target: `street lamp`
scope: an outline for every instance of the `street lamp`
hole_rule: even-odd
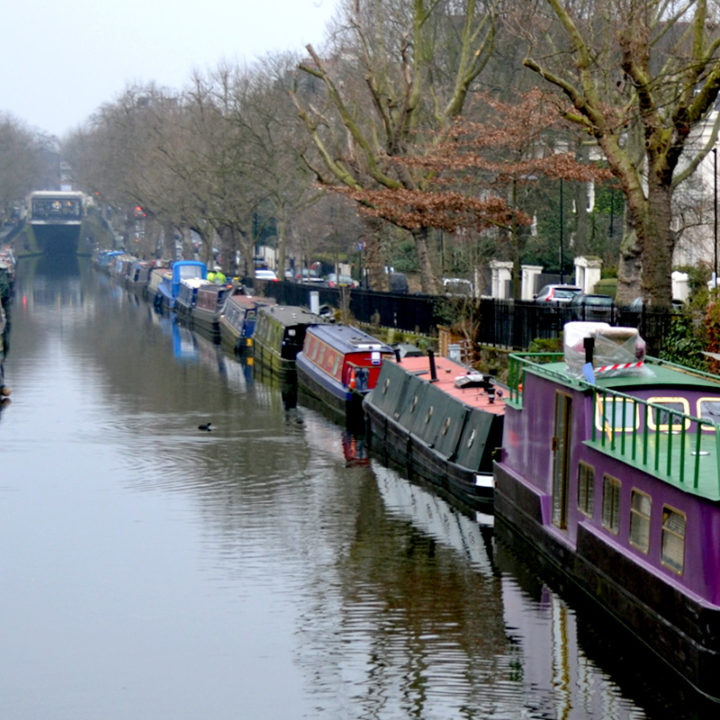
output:
[[[560,283],[564,285],[564,250],[563,245],[564,241],[563,234],[563,179],[560,177],[560,213],[559,211],[560,228]]]
[[[718,283],[718,209],[717,169],[717,147],[713,147],[713,166],[714,188],[714,288],[717,289]]]

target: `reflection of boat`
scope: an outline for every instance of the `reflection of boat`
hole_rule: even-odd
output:
[[[175,358],[181,360],[196,360],[198,355],[198,351],[196,339],[192,331],[187,328],[183,327],[176,322],[172,322],[173,353]]]
[[[281,375],[286,375],[295,371],[296,355],[302,348],[307,327],[311,325],[325,323],[324,319],[303,307],[271,305],[259,307],[254,334],[254,351],[256,360],[274,373]]]
[[[368,334],[352,326],[329,324],[309,326],[305,335],[303,349],[296,357],[298,384],[302,390],[318,400],[344,422],[356,423],[362,420],[362,399],[375,386],[384,360],[394,356],[391,348]]]
[[[492,559],[492,515],[477,514],[473,516],[461,511],[433,493],[402,477],[394,470],[373,459],[371,464],[381,496],[388,511],[409,520],[424,532],[454,549],[471,563],[473,567],[487,577],[493,576]]]
[[[257,308],[262,305],[271,305],[276,303],[273,299],[259,296],[246,295],[242,293],[235,293],[228,298],[223,312],[219,319],[219,328],[221,339],[221,344],[232,353],[243,354],[247,348],[251,347],[257,315]]]
[[[631,631],[690,684],[713,697],[720,697],[720,594],[720,470],[718,453],[720,433],[720,378],[663,362],[637,358],[641,346],[635,328],[593,328],[589,322],[565,326],[566,356],[511,355],[509,397],[507,401],[502,458],[496,465],[496,526],[510,544],[527,549],[577,585]]]
[[[475,507],[492,502],[493,493],[492,470],[492,454],[501,442],[504,403],[490,377],[479,387],[457,387],[455,380],[467,374],[467,368],[447,358],[435,358],[431,353],[429,357],[406,357],[400,362],[384,362],[375,388],[364,401],[365,419],[369,437],[374,449],[384,451],[396,462]]]

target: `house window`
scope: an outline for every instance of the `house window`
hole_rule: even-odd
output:
[[[661,563],[677,573],[682,575],[684,564],[685,535],[686,523],[686,515],[668,506],[663,506],[663,513],[661,551]]]
[[[602,526],[616,534],[619,530],[620,502],[620,494],[621,484],[620,480],[606,474],[603,480],[603,496],[602,519]]]
[[[594,467],[581,461],[578,466],[578,477],[577,500],[578,507],[581,512],[588,516],[592,516],[594,508]]]
[[[650,496],[643,492],[633,489],[631,494],[630,517],[630,544],[647,554],[649,548],[650,532],[651,502]]]

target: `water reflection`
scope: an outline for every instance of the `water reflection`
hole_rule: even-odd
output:
[[[42,279],[35,274],[22,287],[9,359],[16,402],[3,419],[0,541],[13,551],[0,555],[0,612],[14,620],[5,626],[0,664],[0,694],[7,717],[338,718],[631,718],[692,715],[695,710],[669,698],[664,682],[619,664],[598,644],[594,615],[577,612],[498,540],[491,519],[470,515],[367,455],[362,440],[303,403],[294,385],[281,385],[197,335],[182,341],[193,348],[192,361],[177,351],[174,323],[99,275]],[[210,421],[213,432],[199,432],[198,424]]]

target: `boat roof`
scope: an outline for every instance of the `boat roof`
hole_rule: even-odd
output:
[[[325,319],[320,316],[301,306],[292,306],[270,305],[268,306],[262,306],[258,308],[258,313],[272,318],[277,322],[285,326],[320,324],[326,323]]]
[[[509,402],[512,406],[523,407],[523,371],[579,391],[591,391],[596,395],[593,401],[603,414],[602,427],[595,421],[591,435],[585,440],[585,444],[628,465],[654,476],[681,491],[716,501],[720,501],[720,427],[711,416],[699,419],[692,413],[675,411],[665,423],[654,424],[649,421],[649,404],[630,391],[650,390],[675,391],[682,398],[682,391],[706,394],[711,398],[720,398],[720,377],[694,369],[653,358],[644,358],[643,371],[608,377],[597,376],[594,385],[571,371],[565,362],[542,362],[541,356],[521,353],[511,355]],[[612,413],[617,413],[619,423],[616,428]],[[655,402],[653,406],[663,406],[665,402]],[[637,412],[645,404],[645,412]],[[632,404],[626,409],[629,397]],[[605,405],[609,414],[605,418]],[[514,366],[518,361],[522,367]]]
[[[393,348],[367,333],[351,325],[335,324],[324,324],[310,328],[308,332],[344,354],[368,351],[378,351],[389,354],[394,354]]]
[[[505,404],[502,393],[496,390],[493,402],[484,388],[476,386],[462,387],[455,386],[455,380],[474,371],[470,368],[443,356],[434,356],[437,380],[433,384],[447,394],[457,399],[466,405],[477,408],[481,408],[490,413],[500,415],[504,414]],[[406,371],[428,381],[431,379],[430,360],[428,356],[405,356],[398,365]]]
[[[261,305],[264,306],[276,305],[276,301],[272,298],[268,298],[263,296],[247,295],[241,292],[237,292],[229,297],[228,302],[233,302],[246,309],[251,309]]]
[[[632,368],[625,373],[604,375],[600,373],[595,374],[595,384],[598,388],[623,392],[633,389],[676,388],[710,388],[720,391],[720,377],[687,367],[681,366],[652,357],[646,357],[642,367]],[[584,378],[573,372],[565,362],[552,362],[548,363],[532,363],[525,366],[527,370],[540,375],[545,375],[559,382],[574,386],[591,385]]]

